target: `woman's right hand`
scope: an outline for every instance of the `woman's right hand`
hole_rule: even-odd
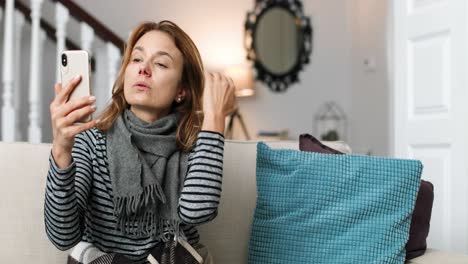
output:
[[[67,168],[71,163],[72,158],[71,156],[72,148],[74,144],[74,137],[81,132],[96,126],[96,119],[85,123],[75,124],[79,120],[92,113],[96,110],[95,102],[96,98],[93,96],[86,96],[79,98],[68,100],[69,96],[81,80],[81,76],[77,76],[64,87],[58,82],[55,86],[55,97],[50,106],[53,136],[53,141],[52,154],[55,161],[59,168]]]

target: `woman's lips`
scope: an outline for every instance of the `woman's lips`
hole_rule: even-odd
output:
[[[137,90],[144,91],[146,91],[150,89],[149,85],[148,84],[139,82],[138,84],[137,82],[134,86]]]

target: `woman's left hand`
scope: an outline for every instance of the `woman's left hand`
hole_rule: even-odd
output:
[[[210,130],[214,130],[221,133],[224,131],[224,123],[225,117],[237,110],[237,102],[235,96],[235,87],[232,79],[218,73],[209,73],[205,72],[205,84],[203,98],[203,108],[204,116],[203,129]]]

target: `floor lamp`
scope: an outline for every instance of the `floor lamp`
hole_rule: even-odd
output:
[[[236,118],[237,118],[241,126],[243,132],[246,139],[249,140],[251,139],[245,124],[242,117],[237,108],[230,116],[230,118],[226,129],[225,136],[228,139],[232,139],[233,135],[233,125]]]
[[[236,88],[235,93],[237,98],[251,96],[255,94],[254,87],[253,75],[251,66],[246,64],[242,64],[240,65],[235,65],[228,68],[224,71],[225,75],[232,78]],[[249,140],[251,139],[242,116],[239,111],[239,108],[238,108],[230,115],[228,124],[226,128],[225,135],[227,139],[233,139],[233,130],[234,122],[237,118],[246,139]]]

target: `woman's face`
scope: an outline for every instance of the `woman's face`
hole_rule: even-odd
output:
[[[125,69],[124,82],[124,95],[127,103],[131,105],[131,110],[136,113],[141,112],[146,112],[146,116],[150,113],[155,113],[155,119],[161,117],[170,112],[171,105],[177,97],[183,97],[185,95],[181,85],[181,80],[183,69],[183,55],[176,46],[171,36],[166,33],[159,31],[151,31],[144,34],[137,42],[133,48],[129,63]]]

